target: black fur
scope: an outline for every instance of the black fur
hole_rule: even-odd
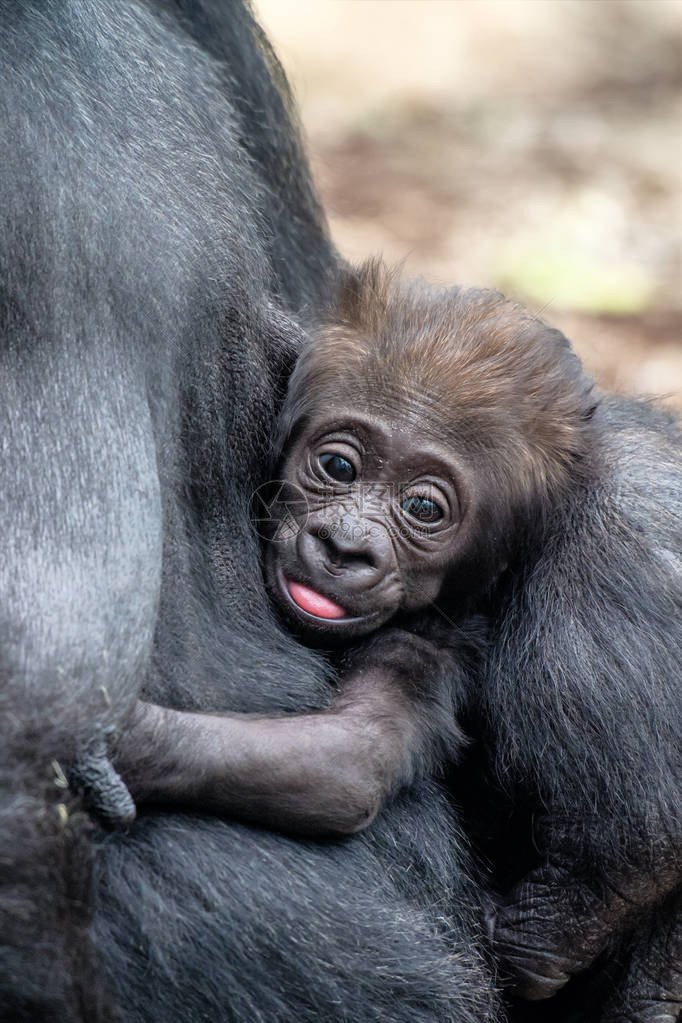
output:
[[[277,405],[305,324],[324,304],[338,265],[309,183],[280,70],[247,11],[234,0],[0,0],[0,534],[0,650],[2,735],[0,874],[0,1019],[42,1021],[272,1020],[480,1021],[492,1019],[494,998],[477,923],[480,901],[442,789],[426,782],[399,798],[367,833],[340,844],[300,843],[218,820],[175,814],[142,816],[127,832],[96,832],[62,791],[62,763],[124,726],[136,694],[179,708],[288,711],[320,706],[328,697],[324,664],[278,628],[267,605],[249,513],[250,493],[268,474]],[[522,586],[512,585],[499,617],[499,654],[482,690],[492,710],[478,721],[493,778],[471,816],[483,847],[497,853],[495,881],[501,889],[532,867],[558,870],[576,838],[587,842],[604,877],[627,862],[643,884],[667,862],[679,829],[679,601],[675,581],[680,477],[667,453],[675,440],[668,419],[642,406],[614,403],[605,410],[610,441],[598,487],[565,511],[546,553]],[[635,1017],[641,1002],[673,991],[674,896],[660,892],[612,935],[605,957],[584,979],[599,991],[576,1009],[571,990],[533,1016],[554,1022],[586,1007],[610,1023]],[[518,829],[496,845],[484,811],[498,789],[505,812],[518,807]],[[531,817],[550,809],[549,864],[524,846]],[[618,780],[586,807],[582,782],[595,760]],[[89,931],[91,848],[96,849],[94,944]],[[472,761],[468,777],[454,779],[459,799],[480,779]],[[556,773],[543,770],[545,744],[561,752]],[[503,793],[509,764],[524,783]],[[651,921],[651,940],[637,924]]]

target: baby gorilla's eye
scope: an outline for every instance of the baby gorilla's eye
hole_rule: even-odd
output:
[[[402,510],[410,516],[420,522],[431,524],[440,521],[443,517],[443,511],[439,504],[429,498],[422,496],[414,495],[408,497],[402,501],[401,506]]]
[[[338,454],[331,452],[327,452],[319,456],[319,462],[324,472],[332,479],[338,482],[345,483],[350,483],[354,481],[356,477],[356,472],[354,467],[349,460]]]

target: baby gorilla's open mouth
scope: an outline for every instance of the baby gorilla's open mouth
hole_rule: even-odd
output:
[[[335,630],[341,627],[354,626],[363,621],[365,616],[357,616],[328,597],[308,586],[287,577],[278,566],[276,573],[278,587],[281,597],[299,622],[306,623],[317,630],[322,629],[330,629]]]
[[[307,613],[323,619],[332,620],[348,617],[347,612],[342,607],[323,595],[299,583],[284,578],[284,583],[290,596],[296,605]]]
[[[271,564],[269,569],[273,594],[291,624],[295,622],[298,627],[303,629],[308,640],[319,644],[320,640],[327,644],[358,637],[376,629],[381,621],[381,616],[374,611],[367,614],[358,614],[357,610],[342,606],[332,599],[309,586],[288,577],[279,565]]]

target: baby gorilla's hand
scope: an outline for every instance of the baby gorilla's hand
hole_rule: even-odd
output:
[[[71,787],[82,794],[84,804],[87,810],[102,823],[109,827],[120,827],[132,822],[136,815],[136,807],[127,787],[116,771],[110,759],[106,739],[103,735],[97,735],[81,753],[68,773]]]

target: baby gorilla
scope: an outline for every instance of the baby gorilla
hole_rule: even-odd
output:
[[[583,477],[592,446],[594,401],[590,385],[564,337],[495,292],[433,289],[420,282],[403,282],[375,261],[347,274],[333,315],[312,336],[292,375],[281,419],[281,479],[259,525],[266,533],[265,570],[267,585],[285,620],[305,641],[330,650],[342,677],[330,709],[296,716],[208,715],[179,712],[140,703],[120,748],[117,762],[136,799],[195,806],[303,833],[352,833],[368,825],[391,795],[418,776],[456,759],[462,740],[456,716],[474,687],[486,648],[486,612],[499,576],[528,561],[540,543],[544,525]]]

